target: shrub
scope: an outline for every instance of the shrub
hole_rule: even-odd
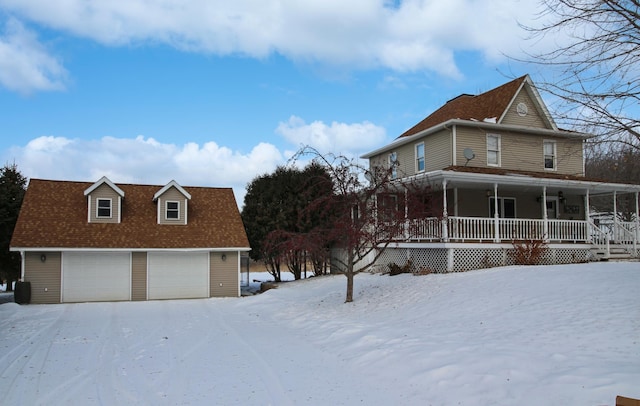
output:
[[[411,260],[408,260],[405,264],[401,266],[394,263],[388,264],[389,269],[389,273],[391,276],[406,273],[413,273],[413,264]]]
[[[542,257],[548,249],[547,243],[541,239],[525,239],[523,240],[516,240],[512,241],[513,249],[512,254],[514,261],[517,265],[534,265],[539,264]]]

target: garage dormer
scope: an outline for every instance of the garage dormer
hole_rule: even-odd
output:
[[[153,196],[153,201],[157,203],[157,224],[187,225],[188,202],[192,196],[185,190],[173,179]]]
[[[108,178],[104,176],[83,192],[87,199],[87,221],[90,223],[121,223],[122,201],[124,197],[124,191],[114,184]]]

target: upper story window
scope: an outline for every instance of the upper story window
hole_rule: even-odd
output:
[[[425,169],[425,154],[424,143],[420,143],[415,145],[415,150],[416,168],[416,172],[423,172]]]
[[[396,179],[397,177],[397,168],[398,164],[397,157],[397,152],[394,151],[389,154],[388,159],[388,163],[389,167],[391,170],[391,179]]]
[[[544,140],[543,144],[544,166],[545,170],[556,170],[557,166],[556,141],[548,141]]]
[[[112,199],[98,198],[96,204],[97,202],[96,209],[96,218],[111,218],[112,216]]]
[[[494,166],[501,166],[501,139],[500,135],[492,134],[487,134],[487,165]]]
[[[178,220],[179,218],[179,202],[175,201],[167,201],[166,203],[166,207],[165,218],[169,220]]]

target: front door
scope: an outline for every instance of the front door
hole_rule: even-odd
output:
[[[546,203],[547,217],[549,219],[558,219],[557,201],[555,198],[553,199],[547,199]]]

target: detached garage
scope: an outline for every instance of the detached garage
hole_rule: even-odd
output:
[[[49,303],[203,298],[240,295],[240,256],[250,248],[233,192],[230,188],[182,187],[173,180],[164,186],[116,184],[105,177],[94,183],[30,179],[9,249],[22,253],[22,279],[31,284],[31,303]]]

